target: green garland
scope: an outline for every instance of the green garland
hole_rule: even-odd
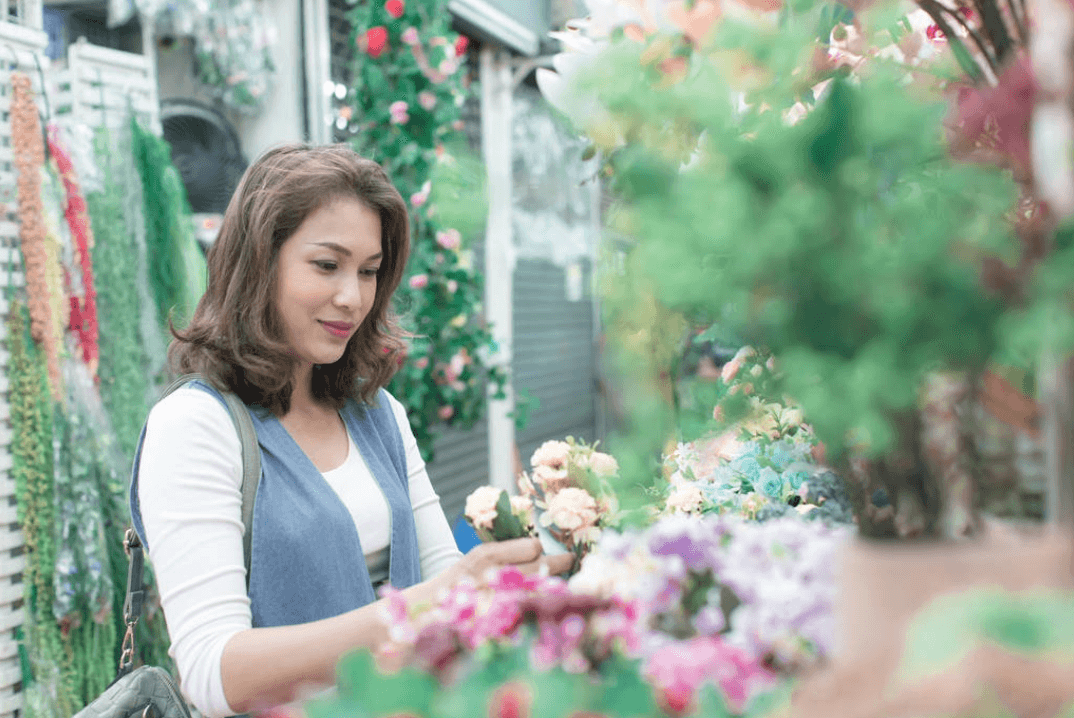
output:
[[[171,160],[169,145],[162,139],[147,131],[132,117],[131,123],[132,145],[136,167],[142,183],[150,282],[160,324],[166,328],[170,318],[180,327],[188,321],[206,285],[207,271],[204,257],[196,243],[193,224],[182,181]]]
[[[99,473],[112,474],[104,458],[103,442],[108,440],[109,432],[101,431],[73,387],[79,377],[89,384],[90,376],[76,377],[77,366],[70,366],[66,376],[68,393],[66,411],[57,411],[54,416],[56,504],[59,544],[56,563],[54,615],[60,622],[80,701],[86,703],[104,690],[114,677],[117,628],[114,618],[114,586],[107,548],[108,537],[118,544],[118,536],[108,534],[105,529],[105,503],[111,496],[102,496]]]
[[[131,170],[129,153],[115,146],[114,138],[104,129],[95,137],[95,153],[103,171],[104,183],[102,192],[90,193],[86,197],[94,233],[93,260],[97,276],[100,366],[99,384],[102,401],[116,435],[117,445],[111,452],[102,446],[97,476],[113,592],[112,613],[116,634],[112,665],[119,661],[120,639],[123,634],[122,611],[128,564],[122,545],[123,534],[130,521],[126,499],[127,479],[115,466],[129,467],[132,463],[143,423],[150,407],[149,363],[142,331],[138,286],[146,282],[138,267],[138,250],[126,219],[127,188],[122,182],[123,173]],[[147,607],[147,615],[140,621],[139,658],[147,664],[167,667],[173,665],[167,653],[169,641],[162,614],[151,599]],[[151,591],[155,583],[147,566],[146,582]]]
[[[388,4],[380,1],[356,4],[347,12],[353,39],[359,50],[352,62],[354,81],[339,109],[340,121],[348,128],[355,151],[381,163],[410,206],[412,247],[406,278],[396,295],[406,328],[416,335],[407,357],[388,388],[403,403],[424,458],[432,460],[434,438],[445,425],[468,429],[484,415],[488,386],[500,397],[508,378],[503,367],[490,364],[486,357],[494,348],[490,329],[481,316],[483,277],[473,269],[465,238],[481,226],[485,208],[482,165],[469,161],[462,133],[461,109],[469,92],[465,51],[469,39],[452,32],[445,0],[410,0]]]
[[[95,239],[92,254],[97,280],[100,361],[99,376],[101,396],[123,453],[129,460],[133,458],[143,422],[149,407],[147,398],[149,391],[147,374],[148,360],[141,340],[139,303],[137,290],[138,282],[137,248],[126,228],[124,213],[125,190],[117,180],[122,168],[116,164],[109,134],[102,130],[96,138],[96,157],[101,164],[104,182],[103,191],[88,193],[86,198]]]
[[[23,575],[27,621],[24,625],[24,647],[32,675],[24,677],[27,714],[34,716],[69,716],[76,710],[73,671],[63,646],[59,628],[52,613],[54,596],[53,577],[56,557],[52,431],[53,410],[44,362],[28,333],[28,313],[22,301],[13,301],[8,323],[10,417],[12,428],[12,473],[16,486],[18,520],[23,530],[25,545],[25,567]]]

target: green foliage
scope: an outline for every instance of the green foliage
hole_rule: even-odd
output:
[[[1004,216],[1017,198],[1012,181],[998,169],[957,163],[947,156],[942,133],[945,104],[918,96],[897,71],[879,64],[852,82],[836,75],[819,104],[800,122],[789,124],[782,115],[812,82],[803,80],[802,62],[813,50],[818,11],[789,15],[777,30],[722,23],[712,58],[697,52],[688,75],[676,84],[656,83],[640,69],[642,48],[624,41],[607,51],[582,87],[597,96],[627,144],[613,153],[611,166],[622,201],[616,227],[636,240],[625,271],[646,278],[659,303],[687,317],[725,318],[726,328],[780,356],[784,379],[781,389],[798,400],[833,457],[838,457],[848,438],[874,453],[886,450],[894,435],[887,417],[914,405],[921,376],[930,369],[983,367],[1001,343],[998,328],[1004,307],[978,282],[978,262],[984,255],[1008,256],[1018,248]],[[744,54],[752,72],[765,80],[747,94],[749,107],[739,107],[735,76],[722,70],[719,54],[733,49]],[[632,292],[610,294],[612,323]],[[692,165],[676,172],[684,146],[698,148]],[[660,362],[644,362],[654,374],[662,371]]]
[[[469,92],[464,70],[465,58],[456,57],[457,36],[451,29],[445,0],[407,0],[401,18],[391,16],[382,2],[356,3],[348,13],[353,43],[358,48],[352,64],[354,83],[347,93],[341,117],[349,117],[350,141],[356,151],[381,163],[411,208],[411,254],[406,276],[396,296],[405,327],[415,335],[406,362],[402,365],[388,389],[403,402],[424,458],[432,459],[434,438],[444,424],[469,429],[485,412],[487,386],[499,397],[506,379],[504,370],[485,359],[493,345],[489,328],[480,316],[483,291],[482,277],[474,268],[467,242],[483,228],[485,203],[483,166],[462,147],[461,109]],[[386,45],[379,51],[368,43],[367,31],[386,33]],[[437,242],[453,229],[462,236],[459,248]],[[408,46],[402,37],[407,29],[414,33],[415,44]],[[399,103],[405,104],[405,119],[399,112]]]
[[[180,327],[190,318],[207,282],[207,270],[205,260],[195,240],[194,229],[182,181],[172,162],[168,143],[142,127],[132,115],[131,128],[135,164],[142,182],[150,281],[160,323],[166,329],[171,319]]]
[[[27,621],[24,625],[23,643],[30,670],[30,685],[25,685],[27,713],[35,717],[72,715],[77,709],[76,678],[62,645],[59,627],[53,614],[54,589],[53,582],[56,557],[52,429],[53,411],[44,360],[29,334],[29,319],[25,304],[14,299],[7,322],[7,349],[10,355],[9,368],[12,474],[16,489],[17,513],[25,543],[23,580]]]
[[[124,211],[125,192],[119,180],[123,169],[112,150],[108,133],[103,131],[95,137],[95,151],[103,171],[103,191],[87,193],[86,200],[95,240],[91,250],[96,282],[99,331],[99,384],[101,396],[124,455],[132,460],[144,419],[149,407],[148,359],[141,339],[139,302],[137,288],[140,282],[134,238],[127,232]]]

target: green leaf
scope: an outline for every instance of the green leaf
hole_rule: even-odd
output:
[[[588,676],[571,674],[556,667],[544,672],[536,672],[532,674],[532,683],[534,691],[534,701],[532,718],[565,718],[575,711],[590,709],[595,698]]]
[[[657,710],[653,689],[641,674],[641,662],[616,655],[601,666],[602,679],[599,696],[595,703],[595,709],[611,718],[634,718],[638,716],[650,716],[656,714]]]
[[[372,655],[367,649],[344,656],[337,669],[340,699],[372,716],[379,716],[407,712],[425,716],[430,715],[430,707],[437,688],[436,682],[430,675],[415,669],[404,669],[398,673],[385,675],[378,670]]]
[[[497,515],[493,522],[492,529],[492,535],[496,541],[500,541],[523,537],[527,534],[519,518],[512,513],[509,496],[506,491],[501,491],[499,498],[496,505]]]

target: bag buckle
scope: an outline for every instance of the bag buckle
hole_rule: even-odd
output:
[[[121,675],[129,671],[133,667],[134,649],[134,632],[136,621],[134,621],[129,621],[123,638],[121,650],[121,655],[118,668]]]

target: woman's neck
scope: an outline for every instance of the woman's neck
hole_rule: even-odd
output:
[[[319,406],[312,394],[312,365],[303,365],[295,368],[289,413],[295,412],[304,413],[313,413]]]

